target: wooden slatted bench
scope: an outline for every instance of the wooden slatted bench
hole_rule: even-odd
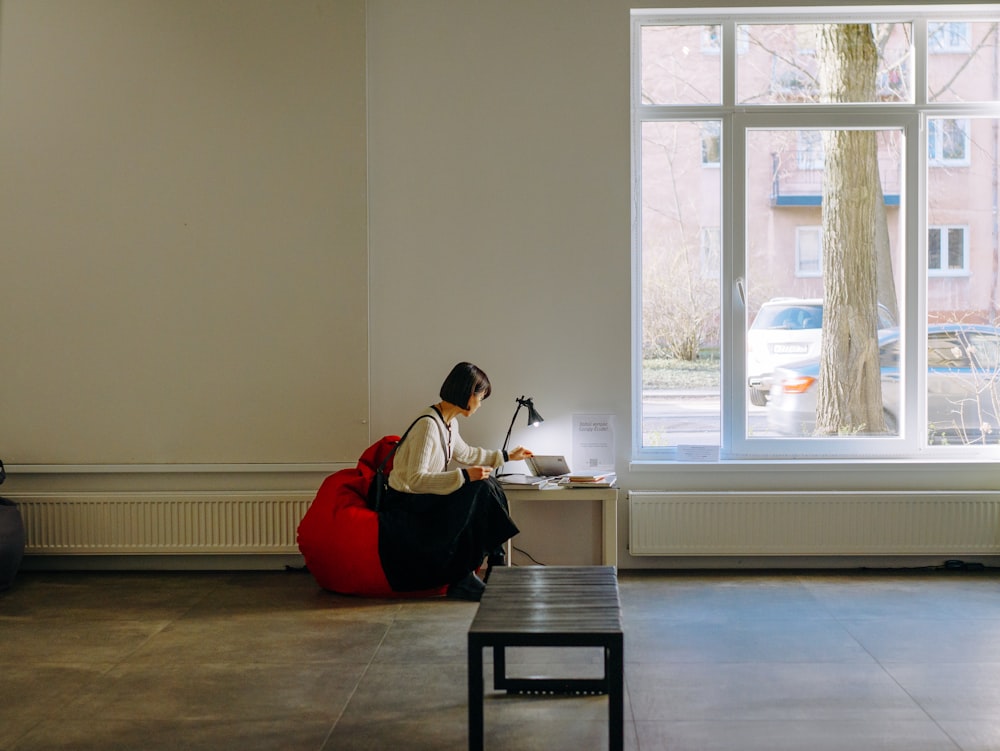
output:
[[[468,631],[469,751],[482,751],[484,740],[484,691],[483,648],[492,647],[494,663],[494,689],[520,693],[576,693],[607,694],[609,701],[609,751],[623,751],[624,654],[621,611],[616,573],[613,566],[550,567],[514,567],[494,569],[476,615]],[[602,647],[604,652],[604,674],[602,678],[508,678],[506,670],[506,647]]]

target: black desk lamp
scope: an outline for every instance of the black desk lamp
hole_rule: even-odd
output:
[[[522,407],[528,407],[528,426],[537,426],[544,421],[540,414],[536,410],[533,403],[533,398],[522,396],[515,401],[517,401],[517,405],[505,438],[502,449],[504,453],[506,453],[512,430],[518,413]]]

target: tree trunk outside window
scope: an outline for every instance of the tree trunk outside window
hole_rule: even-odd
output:
[[[885,433],[877,339],[877,313],[876,212],[882,196],[878,172],[876,135],[873,131],[851,130],[824,130],[826,166],[822,200],[824,307],[816,434]],[[821,96],[825,102],[875,102],[877,51],[869,24],[822,25],[817,38]]]

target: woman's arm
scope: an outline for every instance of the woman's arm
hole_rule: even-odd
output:
[[[496,469],[503,465],[504,459],[501,451],[468,446],[459,434],[457,421],[453,421],[452,425],[453,437],[453,459],[467,466],[487,466]]]
[[[504,456],[503,451],[471,447],[467,445],[458,433],[456,422],[453,426],[454,436],[454,458],[458,461],[469,466],[488,466],[497,469],[502,466],[505,461],[517,461],[533,456],[533,452],[521,446],[514,447]]]

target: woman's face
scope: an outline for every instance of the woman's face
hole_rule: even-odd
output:
[[[466,416],[469,416],[476,412],[484,400],[484,392],[473,392],[468,402],[468,408],[464,412]]]

